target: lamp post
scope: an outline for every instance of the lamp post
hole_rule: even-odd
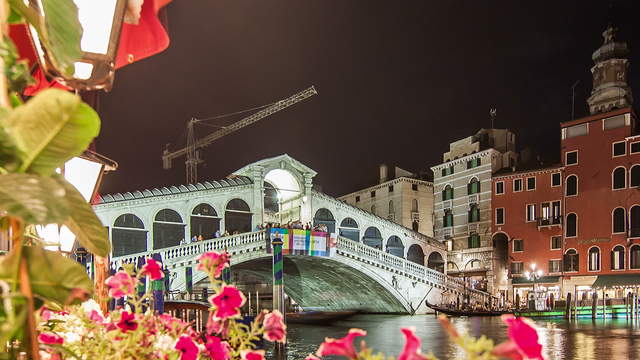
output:
[[[532,272],[526,271],[525,273],[525,277],[526,275],[527,279],[532,281],[533,283],[534,302],[537,302],[537,297],[536,280],[540,279],[543,275],[543,271],[539,268],[536,272],[536,264],[532,262],[531,267]]]

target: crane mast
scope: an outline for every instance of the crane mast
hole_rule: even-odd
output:
[[[186,180],[188,184],[196,183],[198,178],[197,171],[198,164],[203,162],[199,149],[207,146],[215,141],[240,129],[256,122],[266,117],[282,110],[318,93],[313,86],[312,86],[288,98],[279,101],[253,114],[200,139],[196,139],[194,125],[200,121],[194,118],[190,119],[187,125],[187,144],[184,148],[171,152],[167,149],[165,149],[162,156],[164,169],[170,169],[172,165],[172,160],[185,154]]]

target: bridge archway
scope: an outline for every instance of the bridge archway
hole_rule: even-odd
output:
[[[278,195],[276,188],[269,182],[265,180],[264,185],[264,208],[265,212],[270,213],[275,213],[279,212]]]
[[[383,239],[380,232],[376,227],[372,226],[367,228],[364,234],[363,241],[364,244],[373,247],[377,249],[382,250],[382,245]]]
[[[185,236],[185,228],[186,224],[184,223],[182,218],[177,211],[170,209],[163,209],[158,212],[154,218],[153,227],[153,249],[160,249],[179,245]]]
[[[439,252],[434,251],[429,254],[427,261],[427,267],[431,269],[435,270],[444,274],[445,262],[442,256]]]
[[[237,232],[242,233],[251,231],[251,224],[252,214],[249,206],[244,200],[236,198],[228,202],[225,209],[225,231],[231,234]]]
[[[316,211],[313,220],[313,225],[316,226],[322,224],[326,225],[329,233],[335,233],[335,224],[336,222],[332,212],[325,208],[321,208]]]
[[[123,214],[117,217],[111,230],[112,244],[112,256],[119,256],[143,252],[147,250],[147,231],[142,220],[134,214],[129,213],[127,214]]]
[[[202,235],[203,239],[210,239],[214,238],[215,232],[220,229],[220,219],[213,206],[206,203],[202,203],[193,208],[190,220],[190,237]]]
[[[401,240],[398,236],[393,235],[387,240],[386,247],[386,252],[396,256],[404,258],[404,246]]]
[[[348,217],[344,219],[340,224],[339,231],[339,235],[354,241],[359,242],[360,240],[360,233],[359,229],[358,224],[353,218]]]
[[[411,261],[413,262],[424,266],[424,261],[425,255],[423,250],[422,247],[416,244],[412,244],[409,248],[407,254],[407,260]]]

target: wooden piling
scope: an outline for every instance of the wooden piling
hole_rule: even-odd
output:
[[[572,299],[572,295],[569,291],[567,294],[567,295],[565,307],[565,311],[564,318],[566,319],[570,319],[571,317],[571,309]]]
[[[591,308],[592,315],[592,319],[595,319],[597,315],[597,305],[598,295],[597,291],[595,291],[593,292],[592,301],[592,310]]]

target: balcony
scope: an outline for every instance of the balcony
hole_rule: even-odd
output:
[[[478,194],[468,195],[468,204],[471,205],[478,204],[479,199]]]
[[[453,228],[449,227],[448,228],[444,228],[442,231],[443,237],[446,239],[450,239],[452,236],[452,232]]]
[[[419,223],[420,218],[419,213],[420,212],[414,211],[411,212],[411,217],[412,221],[418,221]]]
[[[452,209],[452,200],[445,200],[444,202],[443,200],[443,205],[442,205],[444,210],[451,209]]]
[[[545,227],[551,227],[555,226],[562,227],[562,216],[555,216],[557,217],[539,218],[537,220],[537,224],[538,230]]]
[[[478,232],[478,224],[476,223],[472,224],[469,224],[468,227],[468,232],[469,234],[473,234]]]

